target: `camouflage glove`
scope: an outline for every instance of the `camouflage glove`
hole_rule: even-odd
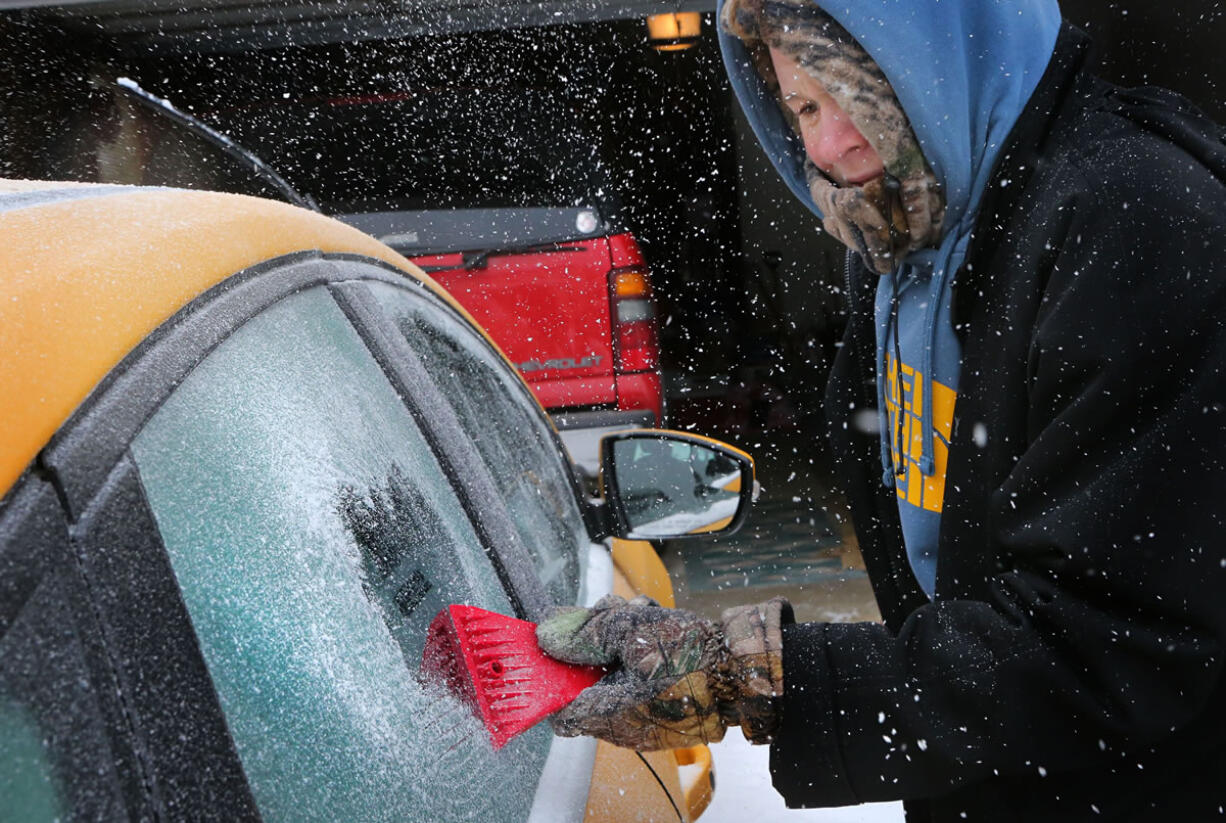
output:
[[[776,699],[783,694],[781,622],[791,619],[791,606],[782,598],[725,611],[720,622],[708,620],[688,611],[663,608],[650,598],[639,596],[630,602],[611,594],[591,608],[560,608],[537,626],[537,641],[546,653],[565,662],[613,667],[613,671],[551,717],[555,732],[563,736],[591,735],[623,747],[641,750],[682,748],[721,740],[728,725],[739,725],[750,742],[770,743],[777,725]]]

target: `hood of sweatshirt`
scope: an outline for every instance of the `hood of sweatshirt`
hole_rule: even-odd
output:
[[[1062,20],[1056,0],[813,0],[816,4],[853,36],[883,71],[907,116],[924,155],[943,188],[946,208],[942,247],[969,230],[1003,144],[1044,73],[1052,55]],[[727,72],[736,95],[761,145],[790,189],[815,215],[822,216],[805,180],[803,148],[771,92],[767,89],[742,41],[721,29],[719,37]]]

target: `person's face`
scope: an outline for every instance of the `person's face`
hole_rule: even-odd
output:
[[[882,175],[884,168],[881,158],[823,86],[786,54],[771,47],[770,52],[784,102],[797,115],[808,159],[840,185],[859,185]]]

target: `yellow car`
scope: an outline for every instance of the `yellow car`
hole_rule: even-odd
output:
[[[695,819],[711,795],[710,757],[705,747],[643,756],[585,739],[557,739],[543,722],[497,751],[467,705],[422,686],[419,669],[426,627],[443,605],[461,602],[533,620],[555,603],[589,603],[611,590],[673,600],[666,573],[647,543],[617,538],[706,532],[739,523],[752,485],[752,462],[733,449],[679,433],[631,432],[606,449],[605,500],[587,499],[547,418],[510,365],[451,298],[404,258],[353,228],[295,207],[249,197],[177,190],[0,181],[0,795],[0,820],[98,819],[611,821]],[[650,473],[673,452],[711,482],[652,489]]]

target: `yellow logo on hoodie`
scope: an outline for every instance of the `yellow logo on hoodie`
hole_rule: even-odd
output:
[[[950,440],[957,392],[942,384],[932,380],[933,395],[932,406],[934,431],[935,473],[929,476],[923,475],[919,463],[924,441],[922,420],[924,375],[904,362],[901,368],[901,378],[892,352],[887,352],[887,373],[885,381],[885,402],[889,421],[890,443],[893,465],[904,470],[895,475],[895,488],[899,498],[914,506],[935,512],[942,511]],[[904,454],[899,454],[900,439]]]

